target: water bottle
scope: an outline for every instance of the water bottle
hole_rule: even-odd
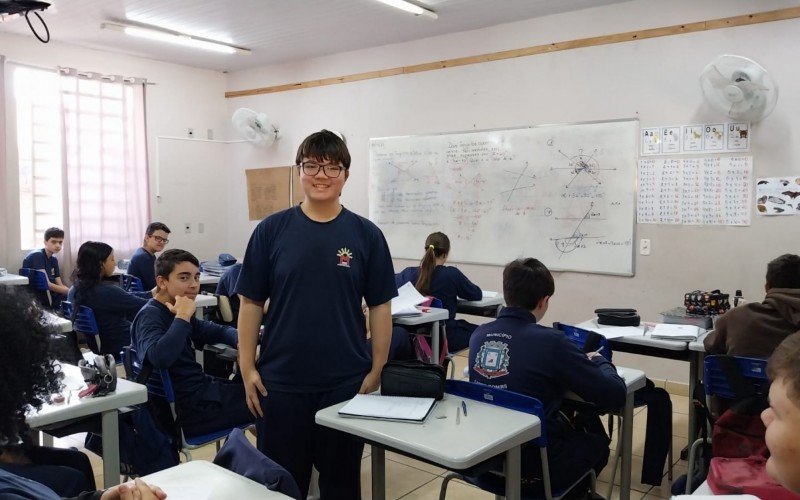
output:
[[[737,289],[735,292],[733,306],[736,307],[741,304],[745,304],[745,300],[742,295],[742,291]]]

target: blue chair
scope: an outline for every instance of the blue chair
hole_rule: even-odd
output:
[[[725,355],[709,355],[704,358],[704,378],[703,383],[706,400],[706,408],[711,408],[711,398],[716,397],[731,401],[737,400],[742,396],[737,394],[726,373],[722,358],[730,358],[735,361],[735,365],[738,369],[744,383],[749,383],[752,390],[752,395],[767,398],[770,384],[766,372],[767,360],[756,358],[723,356]],[[693,473],[697,456],[697,449],[704,444],[710,444],[710,438],[706,437],[698,439],[692,443],[689,453],[688,462],[688,469],[686,485],[686,494],[691,494]],[[708,436],[713,425],[711,414],[708,410],[709,420],[709,429]]]
[[[149,397],[157,398],[168,403],[181,441],[181,453],[186,457],[186,461],[192,461],[190,451],[214,442],[218,452],[220,448],[220,441],[227,437],[236,427],[243,430],[250,428],[254,424],[226,428],[206,434],[194,436],[186,436],[180,423],[180,418],[176,410],[176,399],[169,373],[167,369],[154,369],[146,382]],[[133,346],[128,346],[121,354],[128,379],[135,380],[141,372],[142,365],[138,355]]]
[[[73,319],[73,304],[68,301],[61,301],[61,309],[64,317],[72,320],[74,330],[85,335],[89,348],[96,354],[101,354],[101,347],[100,332],[92,309],[86,306],[79,306],[77,312]]]
[[[52,307],[53,301],[49,289],[49,280],[44,270],[28,268],[20,268],[18,274],[27,277],[29,282],[28,286],[37,293],[34,294],[37,295],[44,306],[48,307]]]
[[[141,281],[138,277],[132,275],[126,274],[120,274],[120,286],[125,290],[129,292],[140,292],[144,291],[143,285]]]
[[[595,492],[596,479],[594,469],[586,470],[573,484],[563,490],[552,492],[547,454],[547,438],[543,405],[538,399],[522,394],[466,381],[454,380],[446,380],[446,392],[460,398],[466,398],[491,404],[537,416],[541,423],[541,435],[527,445],[539,447],[542,469],[542,480],[545,498],[549,500],[562,498],[586,478],[590,479],[591,493]],[[502,473],[490,471],[473,476],[451,472],[444,476],[440,492],[440,500],[445,500],[447,485],[451,479],[460,479],[481,489],[493,493],[498,496],[505,496],[505,484],[498,484],[497,478],[502,477]],[[522,498],[535,498],[530,491],[526,491],[523,485]]]

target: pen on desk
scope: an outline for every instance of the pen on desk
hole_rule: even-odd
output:
[[[463,412],[464,416],[467,417],[467,408],[466,404],[464,400],[461,401],[461,405]]]

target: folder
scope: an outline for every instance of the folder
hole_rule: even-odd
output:
[[[378,394],[358,394],[337,412],[341,417],[374,419],[415,423],[423,423],[432,410],[435,402],[434,398],[422,398],[395,396],[385,396]]]

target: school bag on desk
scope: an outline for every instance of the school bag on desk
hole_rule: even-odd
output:
[[[729,294],[722,293],[719,289],[708,292],[696,290],[686,293],[684,297],[684,304],[687,313],[710,316],[722,314],[730,309]]]

